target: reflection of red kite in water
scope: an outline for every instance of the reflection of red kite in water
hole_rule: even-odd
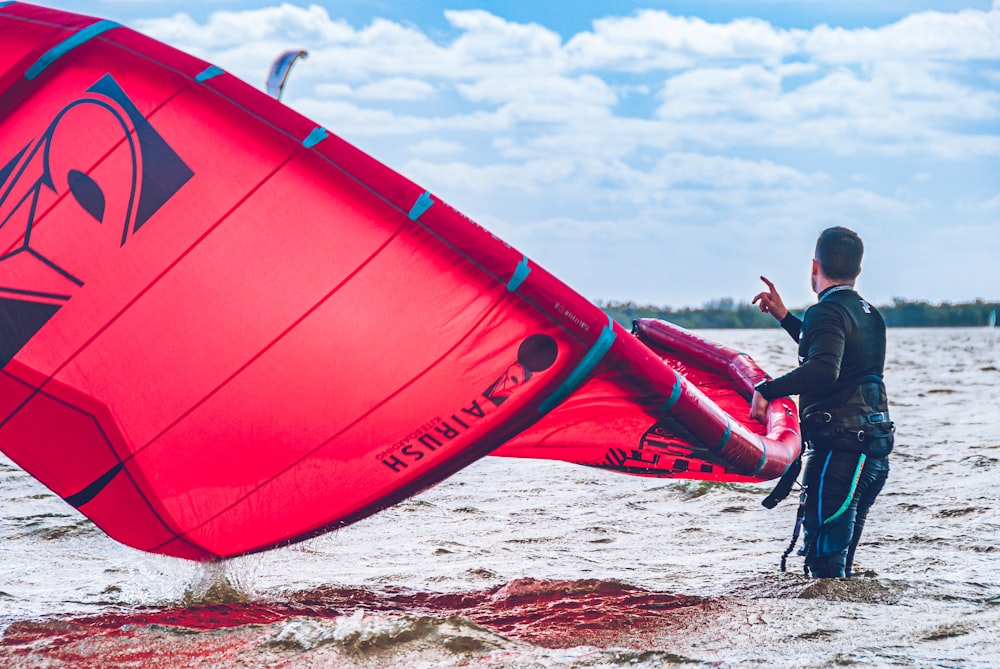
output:
[[[794,407],[776,402],[768,426],[745,424],[749,384],[764,376],[748,359],[660,323],[642,323],[634,336],[548,273],[422,189],[325,130],[221,70],[110,22],[14,2],[0,4],[0,444],[6,454],[118,540],[144,550],[195,559],[211,559],[266,549],[340,527],[414,494],[486,454],[557,458],[636,474],[758,481],[779,476],[798,453]]]

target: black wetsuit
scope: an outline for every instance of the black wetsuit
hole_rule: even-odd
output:
[[[766,400],[798,394],[806,458],[803,481],[806,489],[803,523],[806,565],[815,577],[850,576],[852,563],[868,511],[884,485],[889,472],[888,455],[893,445],[893,428],[888,416],[888,403],[882,379],[886,344],[885,324],[880,314],[848,285],[836,285],[821,292],[818,303],[808,309],[802,322],[790,312],[780,324],[799,344],[799,367],[779,378],[758,384],[757,389]]]

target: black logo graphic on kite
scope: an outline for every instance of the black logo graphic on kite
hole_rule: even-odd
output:
[[[701,443],[699,439],[679,422],[671,418],[663,418],[649,427],[640,439],[638,448],[631,451],[627,458],[624,451],[614,455],[610,450],[605,464],[619,469],[640,471],[645,467],[653,468],[658,472],[680,473],[690,471],[709,473],[715,468],[709,463],[695,461],[692,445]]]
[[[508,399],[516,390],[531,378],[533,374],[546,370],[555,362],[558,354],[558,345],[553,337],[543,334],[535,334],[526,338],[518,348],[517,361],[507,367],[503,373],[484,391],[483,396],[490,400],[494,405],[498,406]]]
[[[112,226],[107,235],[119,248],[135,235],[195,174],[138,109],[111,75],[107,74],[56,113],[43,134],[27,143],[0,167],[0,366],[4,366],[85,283],[76,266],[80,254],[93,253],[94,232]],[[60,216],[46,217],[58,204]],[[76,208],[67,215],[67,206]]]
[[[411,432],[409,436],[396,443],[392,448],[382,452],[376,458],[398,474],[463,434],[473,426],[477,420],[485,418],[489,409],[476,398],[445,418],[438,417]],[[510,364],[500,376],[481,394],[495,407],[506,401],[535,374],[552,367],[558,355],[558,345],[554,338],[543,333],[528,336],[519,346],[516,362]]]

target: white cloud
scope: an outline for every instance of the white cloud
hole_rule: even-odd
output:
[[[777,187],[783,189],[799,189],[819,186],[828,181],[828,176],[821,174],[807,175],[795,169],[766,160],[757,161],[699,154],[678,153],[665,156],[656,170],[665,176],[668,184],[708,186],[717,189],[755,189],[761,187]]]
[[[749,64],[731,68],[708,68],[692,69],[667,79],[660,96],[664,102],[656,114],[661,118],[673,120],[692,118],[708,120],[722,115],[759,118],[772,112],[781,94],[781,77],[776,73],[758,64]]]
[[[453,154],[462,152],[464,148],[462,145],[456,142],[432,138],[419,141],[409,147],[410,152],[414,154],[428,156]]]
[[[402,77],[391,77],[358,87],[354,94],[360,99],[377,100],[390,100],[407,101],[424,100],[433,96],[436,90],[434,86],[424,81]]]
[[[541,66],[543,72],[558,64],[562,57],[561,39],[558,34],[537,24],[519,24],[506,21],[483,10],[466,11],[446,11],[445,16],[454,27],[464,32],[450,47],[458,55],[462,64],[474,67],[492,63],[513,63],[522,68],[533,68]]]
[[[667,121],[693,124],[700,141],[716,146],[759,144],[782,147],[817,147],[844,154],[868,151],[879,153],[921,153],[953,157],[963,152],[992,154],[996,147],[992,141],[965,143],[961,134],[952,134],[950,129],[967,121],[1000,121],[1000,93],[979,89],[948,77],[948,73],[935,68],[923,68],[900,62],[874,63],[863,75],[848,68],[837,68],[808,83],[786,91],[784,77],[814,70],[773,70],[757,65],[690,70],[669,79],[664,85],[657,115]]]
[[[611,17],[595,21],[593,31],[579,34],[568,41],[566,50],[572,57],[572,64],[578,68],[618,68],[631,71],[648,71],[654,69],[674,70],[690,67],[703,60],[714,61],[725,59],[751,59],[776,64],[786,55],[793,52],[800,39],[800,32],[779,30],[759,19],[743,19],[724,24],[710,23],[698,18],[676,17],[662,11],[644,10],[628,17]]]
[[[313,88],[313,93],[320,98],[327,99],[348,98],[353,97],[354,92],[351,86],[343,83],[318,83]]]
[[[617,96],[609,86],[598,77],[586,75],[573,79],[563,77],[542,75],[531,77],[486,77],[470,84],[457,84],[456,89],[466,100],[506,105],[507,110],[516,120],[540,122],[570,122],[584,118],[611,116],[609,108],[617,102]]]
[[[436,190],[443,192],[456,191],[476,193],[492,192],[498,189],[506,190],[511,189],[524,194],[542,194],[552,185],[563,182],[574,174],[574,166],[571,160],[538,160],[520,164],[497,164],[481,166],[458,162],[446,163],[431,163],[420,160],[413,160],[406,165],[406,173],[416,175],[425,175],[424,181],[433,181],[437,184]]]
[[[914,237],[946,218],[967,217],[970,231],[996,224],[995,181],[985,190],[983,173],[1000,174],[1000,0],[989,11],[921,12],[880,28],[781,29],[757,18],[715,23],[652,9],[596,19],[588,29],[566,39],[543,25],[508,21],[483,10],[445,11],[453,36],[443,40],[416,27],[378,19],[358,28],[331,16],[323,7],[283,5],[245,12],[217,12],[201,25],[185,14],[138,23],[137,28],[216,63],[260,88],[271,59],[287,48],[307,48],[311,56],[293,71],[286,101],[300,111],[403,172],[514,243],[571,273],[584,266],[607,275],[612,265],[576,264],[564,254],[656,259],[641,241],[689,245],[685,255],[697,258],[722,245],[745,249],[728,264],[756,279],[761,258],[807,253],[818,228],[838,224],[860,227],[875,238],[892,233]],[[690,273],[705,270],[688,257],[670,260]],[[715,291],[706,298],[733,293],[708,282],[689,291]],[[664,280],[682,268],[644,270]],[[640,298],[638,290],[603,296]]]
[[[996,212],[1000,213],[1000,193],[997,194],[981,203],[978,207],[985,212]]]
[[[603,124],[598,133],[624,133],[624,142],[644,142],[614,116],[641,102],[644,90],[657,90],[661,101],[655,117],[670,124],[659,132],[716,149],[742,146],[813,147],[847,155],[868,151],[896,154],[917,152],[954,158],[967,152],[993,155],[996,141],[970,141],[956,128],[969,121],[995,123],[1000,119],[1000,92],[974,83],[975,77],[996,77],[992,68],[964,64],[966,60],[1000,58],[1000,11],[924,12],[882,28],[849,30],[821,25],[811,30],[782,30],[756,18],[717,23],[647,9],[630,16],[602,18],[564,44],[558,34],[540,25],[512,23],[482,10],[448,11],[444,15],[460,35],[447,43],[436,43],[417,28],[378,19],[359,29],[332,18],[323,7],[283,5],[257,10],[215,13],[201,26],[186,15],[140,22],[139,28],[210,59],[258,86],[273,55],[293,45],[310,49],[311,58],[293,72],[293,91],[312,90],[315,96],[371,101],[428,101],[433,95],[455,93],[469,104],[446,115],[451,123],[466,115],[480,127],[485,114],[493,118],[490,128],[553,123],[546,136],[565,132],[558,125]],[[614,73],[642,73],[644,79],[621,86]],[[519,134],[521,147],[533,143],[534,130]],[[434,116],[433,108],[423,107],[416,116]],[[399,135],[400,129],[388,123],[384,132]],[[402,127],[426,126],[403,118]]]
[[[306,43],[327,43],[350,42],[357,32],[344,21],[331,19],[326,9],[317,5],[303,7],[287,4],[278,6],[253,10],[213,12],[205,24],[199,24],[187,14],[179,13],[170,18],[143,19],[136,22],[137,29],[176,46],[197,50],[223,50],[250,42],[292,41]]]
[[[820,26],[811,31],[805,41],[804,51],[821,61],[833,63],[853,63],[892,60],[912,61],[919,60],[947,60],[1000,59],[1000,13],[995,6],[992,12],[966,10],[955,13],[925,12],[911,15],[896,23],[877,29],[848,29]]]

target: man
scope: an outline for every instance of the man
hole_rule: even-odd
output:
[[[888,456],[893,446],[893,427],[888,415],[888,403],[882,379],[886,344],[885,324],[880,314],[853,289],[860,271],[863,245],[858,235],[844,227],[826,228],[818,238],[811,274],[812,287],[819,301],[807,310],[802,321],[788,311],[772,282],[761,276],[768,289],[752,298],[762,312],[771,314],[792,337],[799,342],[799,367],[780,377],[757,384],[751,403],[750,417],[763,421],[769,400],[798,394],[806,465],[803,478],[805,493],[802,522],[807,572],[818,578],[850,576],[854,556],[869,509],[885,483],[889,471]]]

